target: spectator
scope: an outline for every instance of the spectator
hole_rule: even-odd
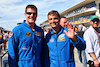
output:
[[[87,67],[87,62],[86,57],[85,50],[81,50],[77,49],[78,51],[79,58],[79,62],[82,66],[83,65],[82,58],[82,54],[83,54],[84,66],[85,67]],[[78,27],[78,31],[76,32],[82,39],[83,37],[84,31],[82,31],[82,25],[79,25]]]
[[[51,32],[51,30],[52,29],[48,28],[47,33]]]
[[[47,33],[45,27],[42,28],[44,32],[44,39]]]
[[[85,31],[88,29],[83,25],[85,24],[80,24],[83,26],[82,31],[86,32]]]
[[[65,17],[61,17],[60,21],[60,25],[64,28],[66,28],[67,18]]]
[[[68,22],[66,17],[61,17],[60,20],[60,25],[64,28],[70,28],[71,27],[72,28],[74,26],[70,25],[72,24]]]
[[[3,36],[1,28],[0,31],[0,56],[1,54],[3,42]]]
[[[3,35],[4,47],[4,51],[6,48],[6,44],[8,36],[7,32],[5,31],[3,31]]]
[[[98,34],[99,34],[100,30],[98,27],[98,26],[100,22],[99,17],[95,15],[94,15],[92,16],[91,16],[90,20],[90,24],[91,26],[85,31],[84,35],[84,39],[86,42],[86,51],[85,49],[86,53],[87,60],[88,62],[90,67],[95,67],[93,66],[97,67],[100,67],[99,62],[100,64],[100,51],[99,42],[99,38],[100,38]],[[94,64],[93,65],[93,63],[94,63]]]

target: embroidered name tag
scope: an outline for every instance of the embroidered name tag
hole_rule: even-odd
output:
[[[41,36],[41,32],[37,32],[36,30],[35,35],[37,36]]]
[[[58,42],[65,42],[66,40],[66,38],[64,37],[62,38],[58,38]]]

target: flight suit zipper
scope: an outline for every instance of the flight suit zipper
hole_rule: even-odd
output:
[[[59,58],[59,54],[58,56],[59,52],[58,54],[58,48],[57,44],[58,34],[56,34],[57,36],[56,41],[57,53],[58,65],[58,67],[60,67]]]

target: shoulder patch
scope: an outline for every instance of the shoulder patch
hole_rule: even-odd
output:
[[[9,34],[9,38],[11,38],[13,36],[13,32],[11,31]]]

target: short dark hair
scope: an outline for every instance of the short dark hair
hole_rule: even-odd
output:
[[[54,10],[51,11],[47,14],[49,15],[53,14],[58,15],[58,16],[60,19],[60,15],[58,11]]]
[[[23,24],[21,23],[17,23],[17,25]]]
[[[81,25],[85,26],[84,25],[83,22]]]
[[[37,12],[37,7],[35,5],[31,4],[30,4],[26,6],[25,11],[26,12],[27,12],[27,8],[32,8],[36,9]]]
[[[62,18],[67,18],[64,16],[59,16]]]

